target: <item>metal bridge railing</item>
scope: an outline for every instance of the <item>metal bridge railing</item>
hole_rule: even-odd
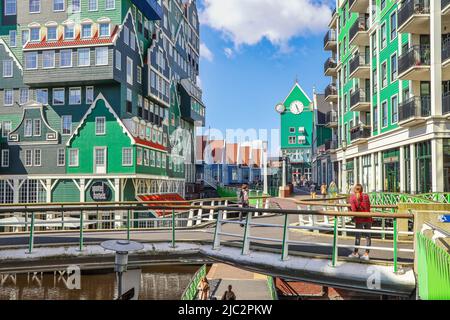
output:
[[[198,286],[202,278],[206,277],[206,265],[203,265],[194,275],[182,295],[181,300],[196,300],[198,296]]]
[[[131,215],[134,210],[144,210],[136,205],[116,205],[100,207],[101,212],[114,212],[105,219],[101,217],[93,221],[87,220],[86,212],[98,210],[98,206],[78,208],[74,207],[69,208],[49,209],[53,212],[64,211],[72,217],[78,219],[78,234],[79,251],[84,250],[84,244],[85,232],[108,231],[115,232],[119,231],[126,232],[127,239],[131,239],[133,231],[145,231],[151,234],[153,230],[158,240],[169,241],[174,248],[182,232],[186,232],[201,236],[203,240],[213,241],[213,249],[219,250],[222,244],[231,244],[233,238],[241,243],[241,253],[245,255],[250,253],[250,243],[265,243],[274,244],[280,251],[281,259],[286,260],[290,251],[300,253],[297,249],[288,249],[294,245],[307,245],[320,248],[331,247],[332,251],[331,262],[334,267],[338,262],[338,249],[343,248],[354,248],[354,246],[340,243],[340,238],[346,232],[355,232],[392,235],[392,247],[370,247],[371,250],[389,252],[393,254],[394,271],[398,272],[398,252],[413,253],[413,249],[398,248],[398,238],[399,232],[397,226],[397,219],[412,219],[412,214],[384,213],[360,213],[332,211],[304,210],[288,210],[268,208],[249,208],[210,206],[153,206],[152,210],[164,210],[171,215],[155,218],[140,218],[136,219]],[[17,234],[28,235],[28,252],[32,253],[36,234],[42,234],[61,233],[61,230],[38,230],[40,225],[48,227],[50,225],[61,226],[62,221],[37,221],[35,216],[49,213],[45,207],[20,208],[21,212],[15,212],[16,215],[28,215],[28,220],[19,223],[26,231]],[[363,230],[352,228],[348,225],[338,226],[338,219],[349,218],[354,216],[393,219],[393,230]],[[332,243],[323,243],[316,241],[299,241],[291,238],[291,230],[328,231],[333,237]],[[332,222],[332,226],[311,225],[297,225],[289,222],[289,217],[297,217],[304,215],[310,215],[320,217],[326,216]],[[166,233],[161,233],[161,229],[154,229],[155,225],[144,227],[131,227],[135,221],[144,222],[158,222],[164,225]],[[199,228],[198,226],[188,227],[188,221],[208,221],[214,228]],[[246,216],[245,220],[239,221],[231,217],[231,213],[235,216],[240,212]],[[279,230],[280,237],[273,237],[265,230]],[[0,208],[0,217],[11,213],[9,208]],[[243,232],[237,232],[230,226],[243,224]],[[270,221],[262,221],[257,218],[270,215]],[[112,226],[120,225],[120,228],[103,228],[108,222]],[[85,229],[90,223],[94,223],[97,228]],[[197,216],[191,216],[191,210],[197,210]],[[1,222],[0,228],[12,223]],[[356,246],[360,249],[367,249],[367,246]],[[411,236],[413,232],[402,232]],[[192,236],[180,240],[191,240]],[[260,228],[265,228],[262,234]],[[211,234],[213,239],[208,238]],[[61,241],[65,240],[62,235]]]

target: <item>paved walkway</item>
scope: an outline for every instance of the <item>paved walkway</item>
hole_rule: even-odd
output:
[[[218,264],[213,264],[207,276],[211,283],[217,284],[212,289],[211,295],[218,300],[220,300],[225,291],[228,290],[228,285],[232,285],[232,289],[236,296],[236,300],[271,300],[271,298],[267,283],[267,276],[243,270],[224,264]]]

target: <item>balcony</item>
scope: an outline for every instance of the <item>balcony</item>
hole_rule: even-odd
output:
[[[369,126],[363,125],[359,125],[350,129],[350,137],[351,143],[356,145],[361,144],[367,143],[367,140],[370,138],[371,134],[371,127]]]
[[[325,147],[325,151],[333,151],[337,149],[338,148],[338,144],[337,141],[333,140],[327,140],[324,145]]]
[[[324,38],[324,50],[327,51],[336,51],[337,46],[336,31],[334,30],[329,30],[326,34]]]
[[[360,15],[358,18],[350,28],[349,33],[349,45],[362,46],[368,46],[370,45],[369,41],[368,22],[368,15]]]
[[[450,92],[448,92],[443,95],[442,104],[442,113],[443,115],[447,115],[450,120]]]
[[[201,126],[205,126],[205,107],[201,99],[201,90],[193,83],[188,79],[182,79],[179,85],[180,94],[181,100],[181,117],[185,120],[192,122],[196,125]]]
[[[338,125],[338,115],[336,111],[329,111],[326,115],[326,125],[324,125],[328,128],[336,128]]]
[[[367,94],[364,90],[360,89],[357,89],[350,97],[350,111],[357,112],[371,111],[370,110],[370,94],[368,91]]]
[[[430,96],[422,96],[420,97],[413,97],[405,101],[399,105],[399,125],[403,127],[410,127],[418,125],[426,121],[426,118],[431,115],[431,101]]]
[[[337,64],[334,58],[328,58],[325,63],[324,66],[324,74],[327,76],[337,77]]]
[[[335,84],[331,84],[327,86],[325,90],[325,101],[328,102],[337,102],[338,98],[338,96],[337,89]]]
[[[442,75],[443,81],[447,81],[450,80],[450,39],[446,39],[442,44]]]
[[[364,56],[365,55],[359,55],[359,54],[350,60],[349,64],[349,68],[350,78],[370,79],[371,69],[370,71],[369,59]]]
[[[331,29],[336,29],[337,25],[337,15],[336,8],[335,8],[332,13],[331,21],[330,22],[328,26]]]
[[[450,0],[442,0],[441,5],[442,10],[442,14],[445,16],[450,16]]]
[[[398,11],[398,32],[401,33],[424,34],[430,34],[430,9],[429,0],[406,0],[401,6]],[[439,1],[437,0],[431,0],[434,1]]]
[[[408,51],[404,53],[399,57],[398,64],[398,77],[403,80],[417,80],[430,81],[430,45],[417,45],[408,49]]]
[[[369,0],[349,0],[349,11],[351,12],[362,13],[366,13],[369,6]]]

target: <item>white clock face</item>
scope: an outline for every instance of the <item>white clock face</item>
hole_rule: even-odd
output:
[[[285,112],[285,106],[282,104],[278,104],[276,107],[276,111],[281,114],[281,113]]]
[[[298,114],[302,113],[304,109],[304,105],[299,101],[295,101],[291,103],[290,107],[290,111],[294,114]]]

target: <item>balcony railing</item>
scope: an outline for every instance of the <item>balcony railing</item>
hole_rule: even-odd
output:
[[[329,30],[326,34],[324,38],[324,47],[325,47],[331,42],[336,42],[337,38],[336,37],[336,31],[334,30]]]
[[[336,84],[332,84],[328,85],[325,89],[325,97],[328,97],[333,95],[337,95],[337,89]]]
[[[359,125],[350,129],[350,137],[351,141],[354,141],[360,139],[365,139],[370,138],[371,134],[371,129],[369,126]]]
[[[399,9],[398,14],[398,27],[401,28],[401,26],[407,22],[409,18],[416,14],[429,14],[430,12],[430,1],[437,1],[435,0],[407,0],[402,3],[402,5]]]
[[[326,123],[334,123],[338,121],[338,115],[336,111],[329,111],[328,113],[327,111],[326,118]]]
[[[405,101],[399,105],[399,122],[405,121],[417,117],[426,117],[430,116],[431,112],[431,101],[430,96],[423,96],[419,97],[413,97]]]
[[[442,104],[442,114],[445,115],[450,113],[450,92],[448,92],[443,95]]]
[[[358,18],[350,28],[349,33],[349,38],[351,42],[354,37],[355,37],[358,32],[364,32],[368,30],[368,16],[366,15],[360,15]]]
[[[325,63],[324,66],[324,72],[326,73],[328,69],[333,69],[337,67],[337,64],[334,58],[328,58]]]
[[[357,89],[350,97],[350,107],[354,107],[356,105],[360,103],[369,103],[370,101],[370,94],[365,94],[367,93],[363,90],[361,89]]]
[[[349,65],[349,71],[351,75],[357,68],[365,66],[368,67],[369,65],[368,60],[364,55],[358,54],[350,60]]]
[[[336,150],[338,147],[337,141],[333,140],[328,140],[324,143],[325,151],[332,150]]]
[[[398,64],[399,75],[404,72],[413,67],[422,66],[430,66],[430,45],[417,45],[410,48],[404,53],[399,57]]]

